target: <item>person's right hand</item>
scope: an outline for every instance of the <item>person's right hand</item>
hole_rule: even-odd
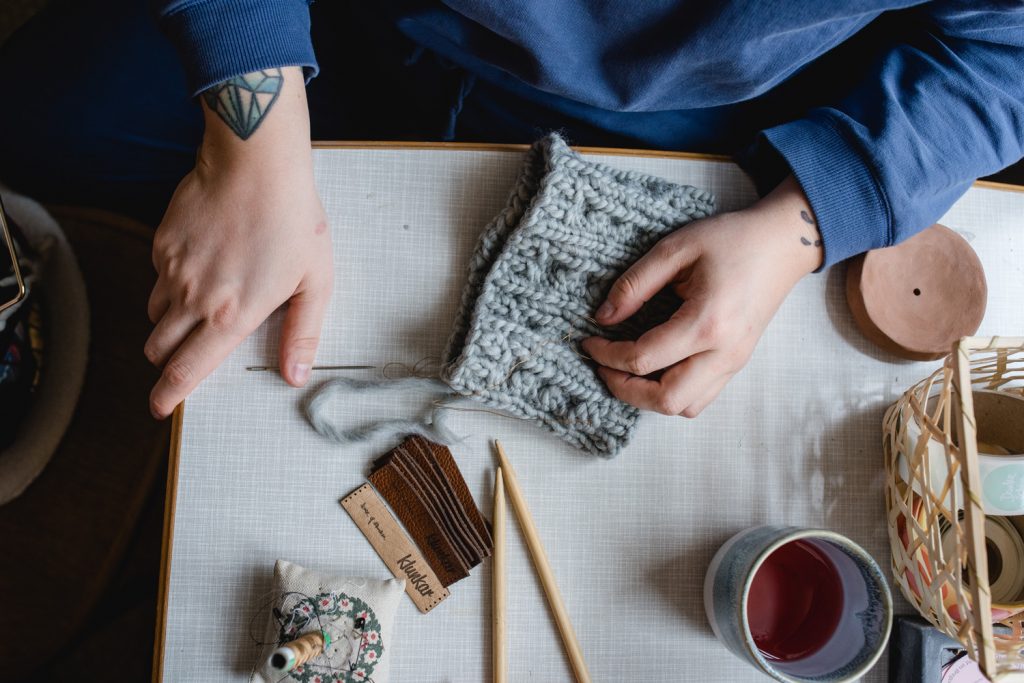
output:
[[[767,325],[790,291],[802,277],[821,266],[824,250],[813,211],[797,180],[791,175],[769,194],[748,208],[694,221],[665,237],[617,279],[595,317],[600,325],[616,325],[631,316],[658,292],[669,286],[684,301],[668,321],[645,332],[637,340],[613,341],[597,336],[582,341],[582,349],[598,364],[597,372],[614,396],[641,409],[694,418],[717,397],[731,377],[745,365]]]
[[[151,393],[150,410],[156,418],[165,418],[243,340],[283,303],[289,304],[282,331],[279,358],[282,376],[295,387],[305,384],[314,361],[323,318],[333,285],[332,246],[326,216],[314,185],[306,104],[301,69],[286,67],[283,88],[264,122],[244,140],[205,106],[207,129],[195,168],[179,184],[154,238],[153,260],[158,276],[147,311],[155,327],[143,350],[150,361],[164,371]]]

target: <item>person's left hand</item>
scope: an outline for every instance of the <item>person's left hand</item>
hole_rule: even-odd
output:
[[[669,415],[696,416],[717,396],[731,377],[745,365],[772,316],[801,277],[821,266],[823,250],[811,209],[796,181],[791,176],[770,194],[748,209],[696,221],[665,237],[618,279],[595,317],[601,325],[614,325],[630,317],[658,292],[669,285],[684,302],[670,320],[646,332],[637,341],[610,341],[597,336],[584,340],[581,348],[600,365],[597,370],[614,396],[637,407]],[[659,378],[647,376],[663,370]]]
[[[179,183],[153,239],[153,263],[158,276],[149,301],[148,314],[155,326],[143,350],[147,358],[163,371],[150,396],[150,410],[156,419],[166,418],[230,353],[276,309],[287,301],[288,308],[282,323],[279,360],[281,376],[293,386],[303,386],[309,379],[333,285],[332,245],[329,226],[314,180],[303,72],[300,67],[285,67],[282,72],[284,88],[272,111],[268,105],[258,131],[243,139],[203,102],[207,125],[195,168]]]

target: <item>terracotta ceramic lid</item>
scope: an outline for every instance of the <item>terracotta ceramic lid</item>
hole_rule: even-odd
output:
[[[953,343],[962,337],[973,335],[981,324],[987,303],[987,286],[982,265],[976,254],[964,238],[949,228],[936,224],[897,246],[871,251],[851,262],[847,277],[847,297],[855,322],[868,339],[884,349],[902,357],[915,360],[938,359],[950,353]]]

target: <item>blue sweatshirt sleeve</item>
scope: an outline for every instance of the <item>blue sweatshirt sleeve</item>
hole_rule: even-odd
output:
[[[302,66],[307,82],[319,72],[310,35],[309,0],[153,0],[157,21],[175,46],[182,60],[192,93],[196,94],[235,76],[263,69],[286,66]]]
[[[856,88],[836,104],[811,110],[804,118],[763,131],[741,160],[764,193],[791,171],[802,187],[816,215],[825,250],[825,267],[873,248],[894,245],[937,221],[979,176],[998,171],[1024,156],[1024,4],[1011,2],[1003,10],[947,3],[916,9],[916,30],[883,54]]]

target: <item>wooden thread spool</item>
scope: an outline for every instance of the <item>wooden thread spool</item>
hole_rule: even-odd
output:
[[[269,660],[269,666],[276,671],[288,672],[321,654],[330,644],[330,635],[323,631],[313,631],[283,645],[272,653]]]

